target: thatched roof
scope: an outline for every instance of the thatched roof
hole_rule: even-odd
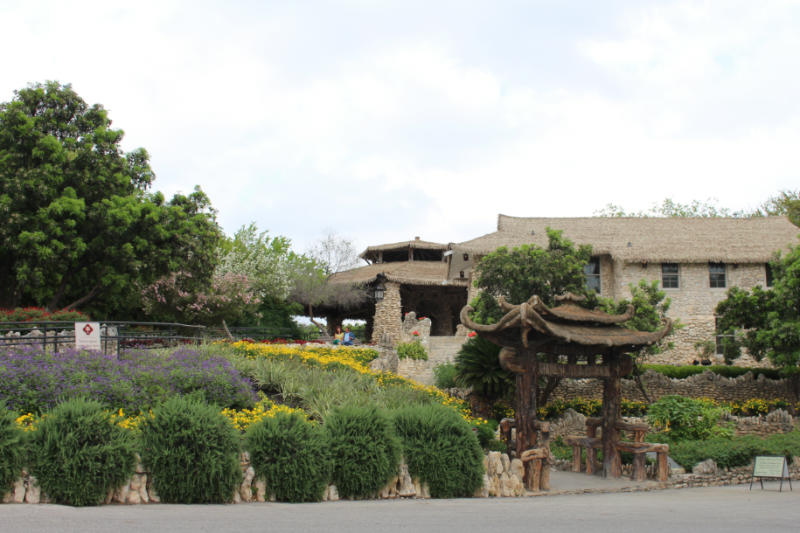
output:
[[[370,246],[363,252],[360,255],[361,258],[367,259],[374,256],[379,252],[384,251],[396,251],[407,250],[411,248],[427,250],[439,250],[444,251],[448,249],[448,245],[444,244],[421,240],[418,236],[413,240],[380,245]]]
[[[444,262],[434,261],[413,261],[409,262],[394,262],[373,264],[337,273],[330,277],[330,282],[335,283],[366,284],[375,281],[379,275],[383,275],[387,280],[412,285],[467,286],[469,280],[465,279],[447,280],[448,265]]]
[[[501,302],[501,306],[506,313],[497,323],[486,325],[476,323],[468,316],[473,309],[467,304],[460,313],[461,323],[474,330],[487,339],[502,346],[514,346],[518,348],[526,348],[546,341],[555,344],[562,351],[565,345],[587,347],[591,349],[620,347],[630,351],[658,342],[672,330],[672,322],[666,318],[662,328],[653,332],[631,330],[621,326],[618,322],[631,317],[632,308],[622,315],[611,315],[599,310],[591,310],[581,309],[571,301],[552,308],[545,306],[535,294],[528,301],[518,305],[511,305]],[[546,351],[541,345],[539,350]]]
[[[547,245],[546,227],[562,230],[565,236],[577,244],[591,244],[595,255],[606,255],[625,262],[665,262],[688,263],[711,262],[742,263],[761,263],[769,261],[775,252],[798,244],[799,229],[783,217],[725,218],[700,218],[678,217],[665,218],[617,217],[549,218],[532,218],[512,217],[500,214],[498,218],[498,231],[453,246],[454,250],[484,255],[503,245],[511,248],[526,244]]]

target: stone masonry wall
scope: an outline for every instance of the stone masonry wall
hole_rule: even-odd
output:
[[[715,341],[715,309],[717,304],[725,298],[729,287],[735,286],[747,289],[766,284],[766,272],[764,264],[726,264],[726,288],[711,288],[709,282],[709,271],[707,263],[679,264],[679,288],[675,289],[667,288],[663,290],[672,302],[668,314],[670,318],[679,320],[684,327],[674,331],[668,340],[674,343],[674,348],[657,355],[648,356],[647,362],[655,364],[691,364],[693,360],[701,358],[694,344],[701,341]],[[661,281],[661,263],[627,263],[615,262],[614,267],[617,274],[614,285],[602,294],[617,299],[630,298],[629,284],[637,284],[641,279]],[[765,367],[770,365],[767,361],[757,362],[746,354],[735,361],[736,366]]]
[[[482,487],[475,492],[474,497],[506,497],[521,496],[525,494],[522,478],[523,472],[522,463],[519,459],[509,460],[508,455],[490,451],[484,458],[484,475]],[[160,499],[153,488],[150,473],[138,462],[135,473],[128,483],[109,493],[104,503],[134,504],[159,503]],[[240,466],[243,478],[241,484],[232,496],[233,503],[274,501],[265,482],[261,479],[256,479],[248,452],[243,452],[240,457]],[[401,463],[397,474],[374,498],[379,499],[412,498],[430,498],[430,492],[427,484],[411,477],[405,464]],[[11,490],[4,494],[0,493],[0,500],[4,503],[49,503],[48,497],[42,493],[35,478],[24,470]],[[323,496],[323,501],[335,501],[340,499],[335,485],[329,485]]]
[[[649,370],[640,377],[652,401],[667,395],[678,395],[697,398],[705,397],[723,401],[742,401],[753,398],[795,400],[791,385],[787,379],[776,380],[764,378],[761,374],[757,379],[750,373],[734,378],[723,377],[709,371],[683,379],[668,378],[662,374]],[[565,379],[558,386],[550,398],[566,400],[581,398],[602,399],[602,381],[594,379],[575,380]],[[644,397],[633,379],[622,379],[622,394],[624,399],[643,401]]]

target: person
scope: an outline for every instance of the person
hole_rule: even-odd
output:
[[[354,344],[355,336],[351,332],[349,327],[345,327],[345,332],[343,338],[343,344],[349,346],[355,345]]]
[[[344,340],[344,334],[342,331],[341,326],[337,326],[336,329],[334,336],[333,344],[336,345],[342,344]]]

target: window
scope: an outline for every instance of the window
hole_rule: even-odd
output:
[[[773,277],[773,272],[771,264],[767,263],[765,265],[766,282],[766,286],[768,287],[772,287],[773,285],[774,278]]]
[[[587,289],[600,293],[601,292],[600,265],[599,258],[592,258],[584,267],[584,271],[586,278],[586,283]]]
[[[724,263],[709,263],[709,282],[711,288],[726,288],[726,269]]]
[[[662,263],[662,288],[672,288],[676,289],[679,288],[679,266],[675,263]]]

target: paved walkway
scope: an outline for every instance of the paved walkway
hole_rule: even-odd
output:
[[[604,478],[598,475],[588,475],[584,473],[579,473],[564,471],[552,470],[550,479],[551,489],[548,493],[532,493],[533,496],[560,494],[594,493],[617,492],[627,492],[635,490],[650,490],[664,487],[658,481],[633,482],[630,478],[624,477],[618,479]]]
[[[542,531],[550,533],[664,533],[687,532],[739,533],[796,531],[800,518],[800,491],[778,493],[777,483],[768,483],[765,490],[748,490],[747,486],[698,488],[690,489],[548,497],[438,500],[387,500],[345,501],[309,504],[256,503],[232,505],[113,505],[85,508],[73,508],[64,506],[12,504],[0,505],[0,532],[73,533],[136,533],[162,531],[182,533],[245,531],[279,533],[318,532],[331,533],[392,533],[396,532],[481,533],[500,531]],[[618,486],[619,481],[599,480],[602,487]],[[558,475],[562,489],[570,481]],[[591,486],[597,482],[589,477]],[[584,489],[587,483],[577,483]]]

